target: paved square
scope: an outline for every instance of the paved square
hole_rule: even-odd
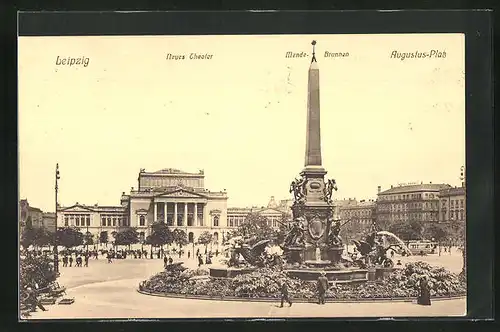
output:
[[[309,303],[296,303],[291,307],[279,308],[278,303],[262,302],[216,301],[167,298],[143,295],[137,292],[138,283],[163,269],[162,259],[135,259],[115,260],[111,264],[101,257],[97,260],[91,259],[87,268],[81,267],[61,268],[60,284],[67,287],[67,296],[75,298],[75,303],[68,305],[47,305],[48,312],[36,311],[28,319],[57,319],[88,318],[121,319],[134,318],[232,318],[324,317],[386,317],[409,316],[463,316],[466,312],[466,299],[434,301],[431,306],[419,306],[415,302],[343,303],[329,303],[321,306]],[[402,262],[418,260],[428,261],[434,265],[442,265],[456,272],[460,272],[462,256],[455,252],[451,255],[416,257],[401,257]],[[195,260],[183,258],[186,267],[194,268],[196,264]]]

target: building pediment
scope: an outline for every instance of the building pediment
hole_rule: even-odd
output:
[[[206,196],[199,193],[193,192],[182,188],[178,188],[172,191],[168,191],[157,195],[154,197],[161,198],[206,198]]]
[[[264,208],[264,209],[256,211],[254,212],[262,215],[282,215],[284,212],[277,209],[271,208]]]
[[[69,207],[59,209],[59,211],[68,212],[94,212],[94,210],[88,207],[77,204],[74,205]]]

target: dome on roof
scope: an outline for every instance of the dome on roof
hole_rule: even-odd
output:
[[[278,206],[275,200],[274,196],[271,196],[271,198],[267,206],[269,208],[277,208]]]

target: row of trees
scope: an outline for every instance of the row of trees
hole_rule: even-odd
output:
[[[427,239],[433,239],[439,243],[462,243],[465,239],[465,224],[461,223],[448,223],[444,224],[436,223],[426,223],[415,221],[409,222],[402,222],[394,224],[388,227],[388,231],[392,232],[405,241]]]

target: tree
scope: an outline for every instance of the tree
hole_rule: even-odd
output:
[[[54,243],[54,233],[49,231],[44,227],[40,227],[42,228],[37,228],[35,232],[36,233],[35,242],[36,245],[42,247],[50,245]]]
[[[210,232],[206,231],[203,231],[198,238],[197,243],[204,245],[205,245],[205,249],[207,248],[208,244],[210,244],[212,242],[213,236]]]
[[[34,245],[35,240],[36,236],[36,230],[31,226],[33,225],[26,225],[23,230],[23,231],[21,235],[21,240],[20,242],[24,249],[28,249],[30,245]]]
[[[388,230],[396,235],[400,238],[405,241],[416,240],[423,239],[424,235],[424,227],[420,222],[416,221],[409,222],[402,222],[394,224],[389,226]]]
[[[86,232],[84,238],[84,244],[87,245],[93,245],[94,243],[94,241],[93,236],[91,232]]]
[[[57,243],[67,248],[68,249],[77,246],[82,245],[84,242],[84,236],[80,231],[80,229],[76,227],[65,227],[57,230]]]
[[[108,242],[108,232],[106,231],[102,231],[99,235],[99,241],[102,245],[103,242],[106,246]]]
[[[136,229],[134,228],[128,228],[116,234],[116,238],[115,243],[118,245],[122,245],[129,246],[129,250],[131,245],[139,242],[139,235]]]
[[[173,242],[177,244],[179,246],[179,250],[181,250],[184,245],[188,244],[188,238],[186,232],[180,229],[176,229],[172,232],[173,238]]]
[[[275,230],[269,226],[269,221],[266,217],[261,215],[257,213],[249,213],[244,222],[240,224],[234,234],[237,236],[241,236],[245,238],[250,239],[250,244],[252,244],[265,239],[277,239],[279,232]]]

